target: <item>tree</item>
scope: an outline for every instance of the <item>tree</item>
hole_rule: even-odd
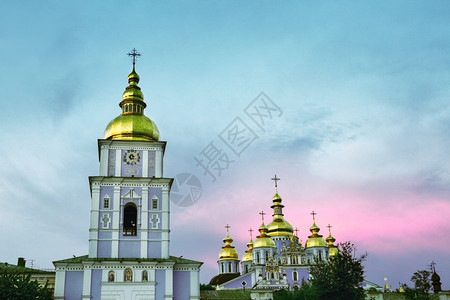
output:
[[[48,300],[53,299],[53,292],[47,287],[47,283],[45,286],[40,286],[37,281],[31,280],[31,274],[21,274],[12,272],[8,272],[5,270],[0,276],[0,300],[13,300],[17,299],[28,300]]]
[[[427,270],[418,270],[412,275],[411,280],[414,284],[414,288],[410,288],[405,284],[402,285],[405,292],[405,297],[408,299],[430,299],[430,295],[429,293],[431,289],[431,273]]]
[[[339,243],[339,251],[337,255],[331,257],[327,260],[322,262],[316,261],[315,265],[311,266],[310,272],[311,276],[310,284],[315,298],[319,300],[324,299],[349,300],[354,300],[365,299],[365,295],[364,290],[361,285],[364,279],[364,269],[362,263],[367,258],[367,253],[357,257],[355,245],[349,242]]]

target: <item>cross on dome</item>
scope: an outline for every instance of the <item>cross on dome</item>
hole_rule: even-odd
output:
[[[132,57],[133,61],[133,67],[135,66],[135,62],[138,56],[139,58],[141,55],[134,47],[133,50],[130,52],[126,54],[131,57]]]
[[[331,234],[331,230],[332,226],[329,224],[328,223],[327,227],[329,230],[330,236]]]
[[[265,211],[262,211],[258,213],[262,216],[262,221],[264,224],[264,215],[267,214],[263,212]]]
[[[270,179],[275,181],[275,188],[277,188],[277,181],[281,180],[282,179],[278,178],[276,174],[275,175],[273,178]]]
[[[295,230],[295,234],[298,238],[298,230],[299,232],[298,228],[295,228],[294,232]]]
[[[230,228],[232,227],[227,224],[225,227],[227,231],[227,235],[229,232],[229,228]]]
[[[316,214],[313,210],[311,214],[313,216],[313,220],[315,223],[315,216],[317,213]]]
[[[254,230],[253,231],[251,227],[248,231],[250,232],[250,237],[252,237],[252,233]]]

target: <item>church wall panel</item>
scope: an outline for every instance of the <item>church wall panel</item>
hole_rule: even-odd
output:
[[[102,274],[102,270],[100,269],[95,269],[97,270],[92,270],[91,283],[91,300],[101,300],[101,286]]]
[[[156,295],[155,299],[164,299],[165,289],[166,286],[165,281],[165,274],[166,270],[156,270],[155,275],[156,280],[157,284],[156,289]]]
[[[65,280],[64,299],[67,300],[77,300],[81,299],[82,295],[83,283],[83,271],[66,271],[65,276]]]
[[[189,299],[190,293],[190,272],[188,271],[173,271],[174,300],[178,300]]]
[[[112,239],[112,231],[108,231],[100,230],[98,234],[98,238],[99,240],[103,240],[108,239],[108,240]]]
[[[161,248],[161,242],[149,242],[148,250],[148,254],[147,254],[149,258],[161,258],[162,253]]]
[[[111,255],[112,241],[100,241],[98,242],[97,253],[97,257],[107,258],[111,257]]]
[[[119,257],[130,258],[139,258],[140,256],[140,241],[125,241],[121,240],[123,241],[119,241]]]

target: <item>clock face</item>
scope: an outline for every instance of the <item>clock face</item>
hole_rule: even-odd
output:
[[[134,150],[127,150],[125,154],[124,153],[123,161],[128,165],[133,165],[137,164],[137,166],[140,162],[140,156],[138,152]]]

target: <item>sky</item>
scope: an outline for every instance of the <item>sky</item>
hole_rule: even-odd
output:
[[[323,235],[328,236],[328,223],[337,242],[350,241],[356,245],[358,254],[368,253],[365,268],[367,280],[384,286],[384,277],[395,290],[400,282],[409,284],[413,272],[427,268],[433,260],[445,289],[450,289],[450,163],[448,158],[450,122],[450,3],[445,1],[67,1],[10,1],[1,3],[0,36],[0,84],[2,109],[0,146],[0,260],[15,264],[19,256],[26,258],[29,266],[52,269],[52,261],[87,254],[90,200],[88,177],[97,175],[99,170],[97,143],[109,121],[120,113],[119,104],[132,65],[127,53],[135,47],[141,54],[136,66],[147,106],[146,113],[158,126],[161,140],[167,141],[164,177],[175,177],[179,192],[171,200],[171,254],[204,262],[201,271],[201,282],[206,283],[217,273],[217,258],[229,223],[233,244],[242,258],[251,228],[255,230],[261,225],[260,210],[270,219],[275,173],[279,178],[278,191],[283,200],[285,219],[298,229],[299,238],[305,243],[312,223],[312,210]],[[213,149],[221,160],[223,170],[211,168],[209,174],[196,162]],[[174,201],[179,195],[188,195],[190,186],[180,180],[187,175],[198,180],[190,184],[202,188],[191,203]],[[247,135],[233,141],[231,133],[237,128],[245,128]]]

